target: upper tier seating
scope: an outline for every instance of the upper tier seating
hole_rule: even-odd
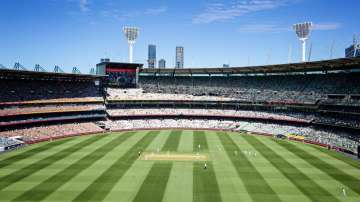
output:
[[[0,103],[7,102],[12,102],[33,101],[53,99],[80,98],[99,98],[101,97],[99,89],[95,86],[93,81],[84,81],[80,82],[72,81],[62,81],[40,80],[23,80],[19,79],[15,80],[7,80],[1,79],[0,82],[1,89],[0,90]]]
[[[163,76],[143,76],[139,77],[140,86],[144,89],[145,92],[154,93],[183,94],[209,96],[220,96],[234,98],[251,101],[269,101],[278,102],[301,103],[314,103],[321,99],[326,99],[329,94],[336,94],[355,95],[360,94],[360,87],[359,83],[360,73],[347,74],[343,73],[335,74],[320,74],[298,75],[284,75],[262,76],[233,76],[229,77],[223,76],[211,76],[213,77],[197,76],[192,77],[184,76],[179,77]]]

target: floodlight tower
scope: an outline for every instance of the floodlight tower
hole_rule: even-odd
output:
[[[133,63],[133,45],[134,45],[139,34],[139,29],[135,27],[124,27],[123,30],[124,33],[129,45],[129,63]]]
[[[313,25],[312,22],[304,22],[306,23],[301,23],[293,25],[293,29],[294,29],[298,37],[302,44],[302,62],[305,62],[306,60],[306,42],[308,39],[309,38],[311,29]]]

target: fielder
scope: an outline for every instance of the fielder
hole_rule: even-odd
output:
[[[345,198],[347,196],[345,188],[343,186],[342,191],[342,193]]]

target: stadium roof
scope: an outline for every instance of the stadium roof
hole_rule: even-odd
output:
[[[44,72],[29,71],[21,70],[4,69],[0,69],[0,77],[1,79],[5,78],[9,79],[10,78],[33,79],[55,80],[94,80],[103,78],[104,76],[85,74],[80,74],[64,73]]]
[[[345,58],[312,62],[300,63],[295,63],[274,65],[258,66],[239,67],[219,68],[199,68],[169,69],[151,69],[147,68],[141,70],[141,73],[146,74],[195,74],[254,74],[277,73],[304,72],[332,71],[360,69],[360,57],[355,58]]]

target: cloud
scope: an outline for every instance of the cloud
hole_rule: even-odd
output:
[[[282,32],[291,31],[291,26],[287,27],[274,24],[248,24],[240,27],[239,31],[243,32],[254,33],[277,33]]]
[[[79,4],[80,10],[81,12],[85,12],[89,11],[89,4],[88,0],[79,0]]]
[[[110,9],[101,11],[101,14],[103,17],[114,18],[121,21],[131,18],[134,18],[140,16],[154,16],[162,14],[166,12],[167,12],[168,8],[169,7],[163,6],[155,8],[149,8],[144,10],[140,10],[123,12],[117,9]]]
[[[201,13],[196,16],[192,20],[194,24],[199,24],[210,23],[229,20],[251,13],[256,12],[268,10],[275,9],[282,6],[285,6],[294,1],[295,0],[240,0],[230,4],[218,3],[214,3],[208,4],[204,12]]]
[[[273,23],[265,23],[263,24],[248,24],[242,25],[239,29],[240,32],[251,33],[277,33],[293,31],[293,29],[291,25],[289,25],[285,26]],[[335,30],[341,27],[341,24],[336,22],[331,22],[333,23],[314,23],[312,30],[321,31]]]
[[[163,6],[162,7],[156,8],[150,8],[144,11],[144,14],[149,15],[157,15],[167,12],[168,8],[169,7]]]
[[[321,30],[319,31],[324,30],[324,31],[331,30],[335,30],[340,28],[341,26],[341,24],[336,22],[332,22],[334,23],[318,23],[320,24],[315,23],[313,29],[314,30]]]
[[[79,7],[80,12],[85,13],[89,11],[90,10],[89,7],[89,0],[67,0],[67,2],[73,4],[74,6],[75,4],[78,9]],[[59,0],[52,0],[52,2],[59,2]]]

